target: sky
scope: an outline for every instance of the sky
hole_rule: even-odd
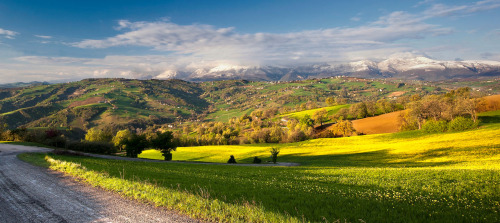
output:
[[[0,83],[38,81],[61,82],[78,80],[86,78],[116,77],[131,78],[167,78],[175,76],[179,71],[191,72],[200,69],[219,69],[258,66],[289,66],[320,63],[338,63],[365,60],[381,60],[402,55],[419,55],[438,60],[500,60],[500,0],[467,1],[457,0],[385,1],[356,0],[346,1],[317,0],[299,1],[291,0],[191,1],[187,0],[173,1],[144,1],[110,0],[104,1],[0,0]]]

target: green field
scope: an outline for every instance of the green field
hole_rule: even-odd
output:
[[[301,119],[306,115],[309,115],[311,118],[315,112],[322,109],[326,109],[328,112],[328,114],[329,116],[334,114],[343,108],[349,108],[350,106],[350,104],[347,104],[343,105],[339,105],[321,108],[305,110],[304,111],[289,113],[281,115],[281,117],[288,117],[300,120]]]
[[[195,217],[212,220],[270,222],[282,221],[363,222],[500,222],[500,133],[499,112],[481,114],[482,120],[492,121],[476,130],[435,134],[425,134],[419,131],[328,139],[318,139],[289,144],[226,146],[180,147],[174,154],[174,160],[213,162],[224,162],[233,154],[239,163],[250,163],[254,155],[269,161],[269,146],[281,147],[278,162],[297,162],[303,165],[296,167],[278,167],[168,163],[152,163],[108,160],[93,158],[49,155],[54,159],[79,164],[86,169],[73,173],[94,184],[133,197],[178,210]],[[75,167],[65,163],[52,161],[52,168],[71,173]],[[44,165],[44,154],[26,154],[21,158]],[[161,158],[158,152],[152,150],[143,152],[142,157]],[[136,185],[123,188],[133,182],[151,187],[155,189],[145,189]],[[89,169],[101,174],[97,177],[88,175]]]

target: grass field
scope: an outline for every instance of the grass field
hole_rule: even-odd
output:
[[[481,114],[481,120],[491,120],[479,129],[470,131],[433,134],[425,134],[418,131],[327,139],[319,139],[290,144],[227,146],[183,147],[174,152],[174,160],[183,160],[213,162],[225,162],[232,153],[240,163],[251,162],[252,156],[269,157],[268,149],[272,146],[280,147],[279,162],[299,162],[303,166],[293,167],[255,167],[232,165],[214,165],[171,163],[152,163],[109,160],[93,158],[49,155],[55,160],[43,161],[45,154],[24,154],[22,158],[85,178],[87,182],[133,197],[177,210],[202,219],[248,222],[305,221],[372,222],[500,222],[500,123],[500,111]],[[147,150],[141,157],[160,158],[159,153]]]
[[[281,115],[281,117],[288,117],[298,119],[300,120],[302,118],[306,115],[312,116],[315,112],[322,109],[326,109],[328,111],[328,115],[330,116],[334,114],[343,108],[349,108],[350,106],[350,104],[346,104],[344,105],[339,105],[321,108],[306,110],[298,112],[289,113]]]

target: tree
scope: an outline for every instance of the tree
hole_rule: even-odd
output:
[[[117,132],[115,136],[113,137],[112,142],[113,143],[115,147],[119,148],[121,150],[125,149],[125,140],[130,138],[131,136],[132,138],[132,134],[127,128],[126,130],[122,130]]]
[[[336,103],[334,98],[330,97],[328,97],[327,99],[326,97],[325,103],[330,106],[336,105],[334,104]]]
[[[342,98],[348,98],[348,92],[346,88],[344,87],[342,87],[341,91],[339,93],[339,97]]]
[[[281,127],[279,126],[275,126],[271,128],[270,129],[269,138],[269,142],[272,143],[278,143],[283,140],[282,139],[284,135],[284,133]]]
[[[272,161],[275,165],[277,161],[277,157],[280,152],[280,149],[273,147],[270,150],[270,152],[272,156]]]
[[[349,112],[351,116],[355,117],[358,119],[365,118],[368,114],[367,107],[365,103],[363,102],[359,102],[361,103],[354,104],[349,108]]]
[[[349,114],[349,109],[345,108],[341,108],[337,113],[332,116],[333,119],[338,119],[342,118],[340,119],[345,120],[348,118]]]
[[[313,126],[314,124],[314,120],[312,119],[311,118],[308,114],[304,115],[300,120],[300,124],[302,125],[309,126]]]
[[[136,134],[132,134],[130,138],[125,139],[124,144],[126,152],[126,156],[128,157],[137,158],[138,154],[140,154],[144,149],[148,147],[149,144],[144,134],[138,135]]]
[[[474,123],[477,121],[477,108],[480,101],[479,99],[473,98],[467,99],[469,98],[459,98],[457,102],[457,110],[461,113],[469,114]]]
[[[313,118],[315,122],[320,124],[321,127],[323,124],[327,119],[328,112],[325,108],[318,110],[313,113],[312,120]]]
[[[341,119],[333,126],[332,131],[333,134],[339,136],[347,136],[352,135],[355,131],[355,129],[353,127],[352,122],[348,120],[343,120]]]
[[[5,122],[5,124],[1,121],[3,121],[0,117],[0,140],[5,140],[4,137],[4,130],[5,132],[8,128],[8,126]]]
[[[162,133],[158,132],[156,133],[156,137],[154,137],[151,141],[151,146],[156,149],[160,150],[160,151],[164,157],[165,161],[170,161],[172,160],[172,156],[171,152],[176,150],[177,146],[177,144],[174,139],[174,137],[171,131],[167,131]]]
[[[90,128],[85,136],[85,140],[87,141],[94,142],[110,142],[113,136],[107,131],[103,131],[99,129],[95,128]]]

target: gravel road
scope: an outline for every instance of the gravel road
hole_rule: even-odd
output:
[[[17,154],[27,152],[50,151],[47,149],[36,147],[0,144],[0,222],[7,223],[13,222],[17,223],[22,222],[200,222],[165,209],[123,198],[116,194],[78,182],[57,172],[30,165],[16,158]]]

